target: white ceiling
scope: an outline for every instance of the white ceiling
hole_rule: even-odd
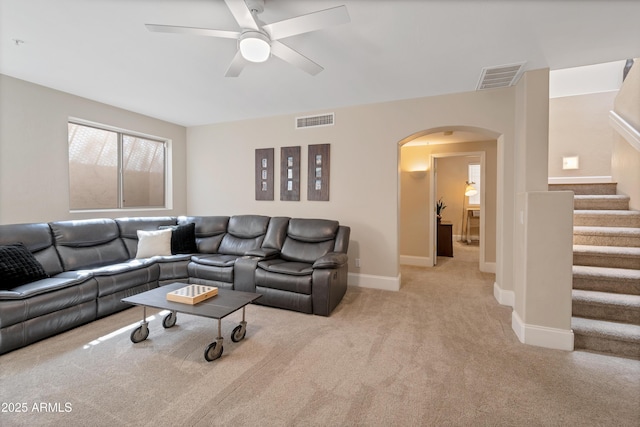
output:
[[[236,51],[235,40],[148,32],[143,25],[149,23],[240,30],[223,0],[0,0],[0,73],[18,78],[186,126],[284,114],[330,110],[338,107],[475,90],[482,67],[526,61],[525,70],[549,67],[553,70],[636,57],[640,57],[640,1],[553,0],[476,0],[267,0],[261,19],[268,23],[343,4],[348,7],[351,23],[282,40],[326,69],[313,77],[274,57],[265,63],[248,65],[237,79],[222,77]]]

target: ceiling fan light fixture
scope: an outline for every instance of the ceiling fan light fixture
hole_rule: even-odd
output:
[[[271,48],[269,39],[267,35],[261,32],[255,31],[246,31],[241,36],[239,42],[239,48],[243,58],[251,62],[263,62],[267,60],[271,53]]]

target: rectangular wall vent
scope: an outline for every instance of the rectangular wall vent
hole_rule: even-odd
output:
[[[483,90],[506,87],[512,86],[516,84],[522,72],[525,62],[521,63],[511,64],[506,65],[483,68],[481,74],[476,90]]]
[[[300,117],[296,118],[296,129],[299,129],[311,127],[326,126],[330,126],[334,125],[334,113],[323,114],[323,115]]]

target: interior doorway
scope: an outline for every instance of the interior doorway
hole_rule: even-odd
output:
[[[494,133],[484,129],[463,127],[433,129],[415,134],[399,142],[399,252],[401,265],[431,267],[437,263],[437,203],[441,196],[446,205],[444,219],[451,224],[452,243],[457,244],[463,234],[463,225],[466,221],[465,210],[470,207],[476,209],[479,216],[474,217],[469,235],[481,254],[478,262],[480,271],[495,273],[498,241],[498,161],[499,141]],[[473,158],[472,162],[479,162],[480,176],[479,202],[471,206],[464,194],[467,176],[468,161],[463,164],[462,178],[456,179],[455,190],[444,192],[442,178],[438,178],[438,171],[449,157],[453,159]]]
[[[455,247],[459,248],[461,243],[468,244],[477,244],[481,252],[478,260],[480,269],[480,260],[484,260],[484,254],[483,245],[478,244],[484,240],[485,231],[483,209],[485,195],[483,189],[483,184],[485,173],[485,151],[472,152],[432,153],[431,158],[432,189],[430,193],[433,197],[433,207],[429,206],[429,211],[435,211],[435,221],[433,221],[431,254],[434,266],[438,264],[438,257],[455,257]]]

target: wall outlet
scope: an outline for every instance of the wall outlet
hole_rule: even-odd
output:
[[[360,268],[360,260],[361,259],[357,258],[355,260],[355,266],[356,268]]]

